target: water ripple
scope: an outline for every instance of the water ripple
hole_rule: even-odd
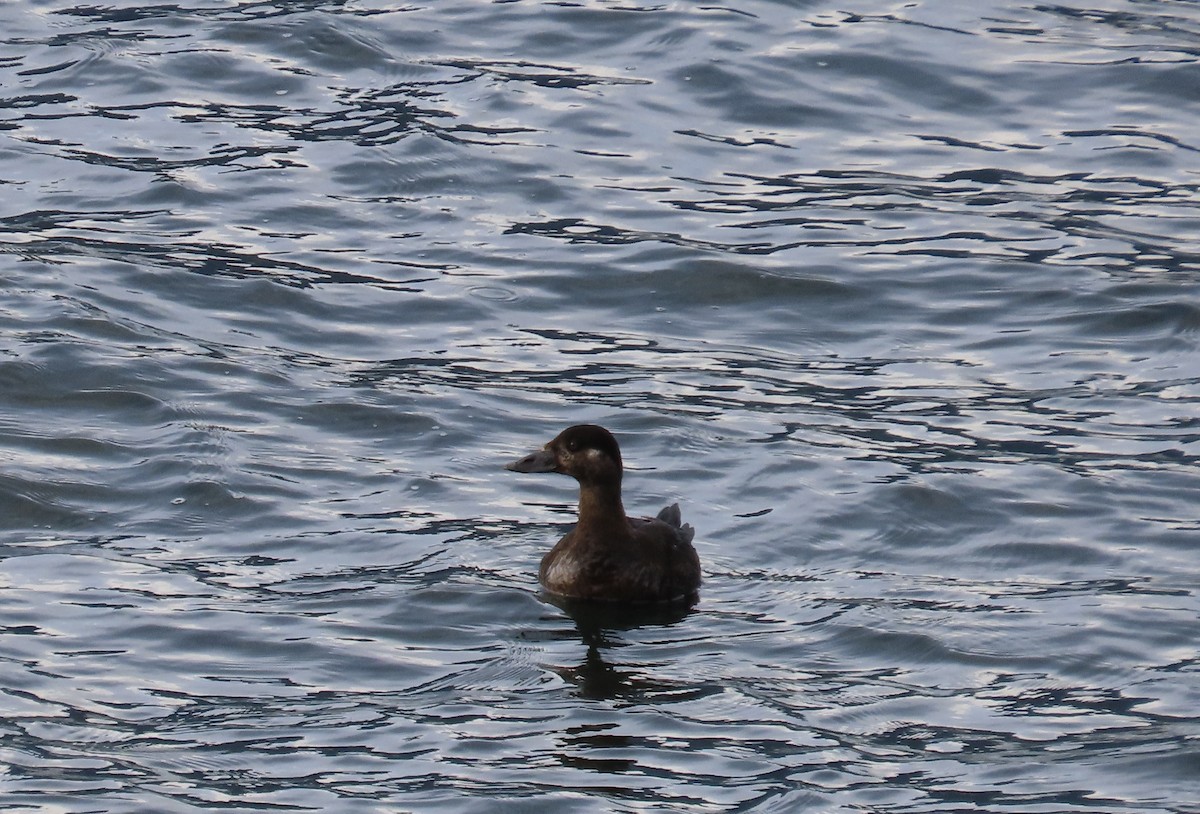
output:
[[[4,6],[0,16],[0,754],[5,805],[13,811],[241,811],[520,810],[1188,812],[1195,782],[1198,451],[1196,85],[1200,17],[1188,2],[1110,2],[1097,9],[1048,4],[734,4],[250,2]],[[574,519],[573,483],[511,477],[502,464],[579,421],[604,422],[621,438],[631,513],[678,501],[697,531],[705,584],[695,606],[663,610],[586,608],[538,593],[537,562]]]

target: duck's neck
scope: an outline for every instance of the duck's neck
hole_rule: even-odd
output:
[[[586,529],[606,529],[612,527],[626,528],[627,524],[626,517],[621,499],[620,482],[614,484],[581,483],[580,488],[579,515],[579,526]]]

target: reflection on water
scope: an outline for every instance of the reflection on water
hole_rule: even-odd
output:
[[[646,626],[670,626],[682,622],[692,610],[694,602],[656,603],[634,605],[581,601],[544,593],[541,598],[564,611],[574,623],[579,636],[586,648],[585,660],[576,667],[554,668],[554,672],[577,688],[581,697],[594,700],[625,699],[661,695],[669,691],[667,685],[657,683],[632,671],[622,669],[610,662],[614,657],[619,660],[622,632]]]
[[[457,811],[514,804],[523,811],[1187,811],[1194,796],[1197,692],[1198,286],[1195,67],[1200,15],[1189,3],[867,5],[849,10],[752,0],[728,6],[446,1],[432,6],[321,2],[139,5],[4,4],[0,15],[0,776],[10,811]],[[627,505],[637,515],[677,501],[697,531],[705,585],[695,606],[628,608],[571,604],[537,593],[537,561],[575,513],[570,483],[517,491],[497,473],[532,438],[581,422],[603,423],[627,441]]]

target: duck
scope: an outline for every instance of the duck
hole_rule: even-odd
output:
[[[568,427],[540,449],[506,465],[507,470],[523,473],[560,473],[572,476],[579,484],[578,522],[541,560],[538,580],[547,592],[567,599],[633,603],[694,602],[701,583],[701,565],[693,543],[694,527],[683,523],[678,503],[665,507],[654,517],[627,517],[622,501],[623,464],[617,439],[606,429],[598,425],[584,424]]]

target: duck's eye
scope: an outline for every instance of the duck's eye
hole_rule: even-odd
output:
[[[567,442],[567,447],[568,451],[573,453],[577,451],[579,447],[579,442],[573,439]]]

